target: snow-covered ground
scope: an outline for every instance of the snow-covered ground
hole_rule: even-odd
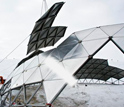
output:
[[[124,85],[111,85],[95,84],[87,84],[87,86],[86,86],[83,84],[79,84],[79,85],[75,87],[71,87],[71,89],[69,86],[65,88],[65,89],[55,101],[54,104],[53,102],[54,107],[124,107],[124,90],[123,92],[124,88]]]
[[[124,85],[118,85],[96,84],[79,84],[74,87],[67,86],[58,97],[54,102],[52,105],[54,106],[52,107],[124,107]],[[43,88],[41,88],[36,94],[33,98],[33,100],[29,103],[32,104],[38,104],[45,105],[45,96]],[[27,98],[31,98],[30,97],[33,93],[37,86],[38,85],[31,86],[33,87],[28,88],[27,92],[28,96]],[[19,99],[23,98],[23,93],[22,93],[19,98]],[[20,100],[18,101],[22,102],[24,101]],[[13,96],[12,98],[14,98]],[[15,94],[16,96],[16,93]]]

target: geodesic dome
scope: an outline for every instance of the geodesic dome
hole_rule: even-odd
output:
[[[67,71],[71,76],[75,76],[78,79],[96,79],[106,81],[110,79],[110,78],[114,78],[118,80],[121,80],[124,76],[124,70],[108,65],[108,64],[107,60],[101,59],[96,59],[95,60],[94,55],[102,49],[107,43],[111,41],[118,49],[119,52],[120,50],[123,54],[124,52],[124,47],[123,43],[124,37],[124,24],[117,24],[115,25],[103,26],[75,32],[70,36],[56,48],[46,52],[42,52],[38,54],[35,55],[28,60],[25,61],[18,66],[10,75],[3,86],[1,90],[2,101],[6,101],[8,98],[10,102],[9,104],[12,105],[22,93],[24,97],[20,98],[23,99],[23,103],[20,105],[32,105],[34,104],[30,103],[33,98],[40,89],[44,90],[43,99],[40,103],[34,103],[35,107],[37,104],[42,105],[48,104],[53,102],[61,92],[63,90],[67,83],[63,78],[63,76],[66,76]],[[27,95],[30,93],[26,92],[31,89],[35,92],[31,94],[33,95]],[[17,95],[12,99],[10,98],[12,97],[15,90],[17,91]],[[59,74],[56,73],[59,72]]]

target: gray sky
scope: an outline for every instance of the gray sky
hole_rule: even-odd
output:
[[[66,2],[59,13],[53,25],[62,26],[68,26],[65,37],[69,36],[73,32],[98,26],[107,25],[113,24],[124,23],[124,0],[62,0]],[[2,59],[9,53],[23,40],[30,34],[33,28],[36,21],[40,18],[41,14],[41,12],[42,0],[0,0],[0,59]],[[16,58],[16,59],[20,58],[20,59],[25,57],[28,42],[29,38],[17,49],[7,58]],[[47,0],[47,2],[49,9],[55,2],[62,1],[60,0]]]

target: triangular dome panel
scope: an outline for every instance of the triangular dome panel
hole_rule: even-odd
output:
[[[117,32],[114,36],[115,37],[124,37],[124,26],[122,29]]]
[[[23,72],[24,76],[24,84],[27,80],[27,78],[28,80],[33,73],[34,72],[37,70],[37,67],[36,67],[26,70]]]
[[[88,29],[80,31],[74,33],[79,40],[82,40],[91,34],[96,28],[90,28],[92,29]]]
[[[93,32],[83,39],[83,41],[94,40],[96,40],[108,38],[108,34],[107,36],[100,28],[98,28],[93,31]]]
[[[123,26],[124,28],[124,24],[115,24],[117,25],[112,25],[104,26],[100,27],[104,32],[110,36],[112,36],[118,32]]]
[[[51,103],[53,101],[55,97],[58,93],[58,91],[59,93],[64,86],[65,84],[66,83],[62,80],[56,80],[54,81],[44,81],[43,83],[46,95],[47,103]]]
[[[118,46],[123,50],[123,54],[124,52],[124,37],[120,37],[122,38],[113,38],[113,39]]]
[[[19,74],[15,76],[12,78],[11,89],[19,86],[23,84],[23,73]]]
[[[36,72],[32,72],[34,73],[29,77],[25,83],[26,84],[38,82],[42,80],[41,72],[39,68],[38,68],[34,71]]]
[[[77,71],[80,66],[89,58],[87,57],[83,58],[81,58],[73,59],[63,60],[63,63],[66,70],[72,74],[76,73],[74,72]]]
[[[26,66],[28,67],[25,67],[25,70],[33,68],[38,66],[39,64],[38,56],[35,56],[34,58],[29,65]]]
[[[82,42],[83,45],[86,50],[87,50],[88,54],[92,55],[93,54],[107,41],[107,39],[100,39],[98,40],[94,40]]]

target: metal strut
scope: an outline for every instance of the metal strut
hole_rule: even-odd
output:
[[[48,10],[48,8],[46,0],[43,0],[42,3],[41,16]]]

